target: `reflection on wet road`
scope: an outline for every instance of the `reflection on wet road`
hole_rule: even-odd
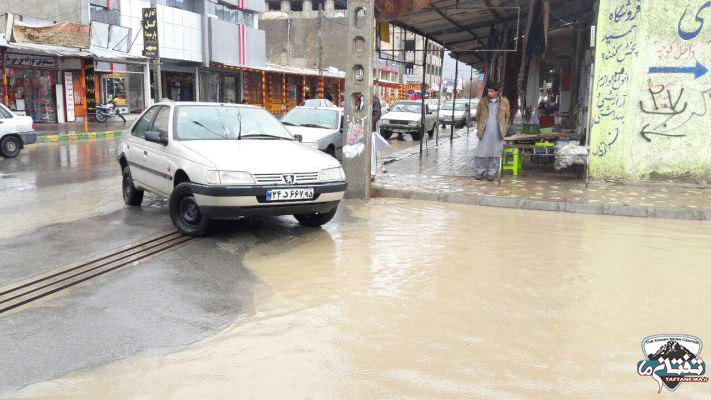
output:
[[[656,396],[656,383],[635,373],[643,336],[682,331],[711,341],[711,321],[706,317],[711,283],[707,224],[691,221],[652,220],[549,213],[411,201],[375,200],[367,203],[348,202],[326,229],[284,235],[283,239],[251,245],[244,259],[244,267],[254,282],[252,307],[216,336],[169,355],[141,355],[26,388],[17,397],[98,399],[108,393],[117,398],[169,398],[414,399],[638,399]],[[684,399],[710,398],[711,384],[685,384],[673,396]],[[235,240],[227,234],[214,241],[221,253],[238,252]]]

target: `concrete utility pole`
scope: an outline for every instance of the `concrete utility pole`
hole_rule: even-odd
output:
[[[423,70],[421,88],[421,114],[420,129],[421,133],[420,142],[420,147],[419,151],[421,155],[423,151],[423,142],[427,134],[425,125],[426,115],[425,89],[426,83],[426,78],[428,54],[429,39],[424,37],[423,57],[423,61],[422,66]]]
[[[343,139],[343,157],[342,164],[344,168],[348,185],[346,192],[346,198],[370,199],[370,179],[373,82],[373,59],[375,35],[374,0],[348,0],[348,34],[346,59],[345,112],[346,127]]]
[[[322,79],[323,75],[323,51],[324,53],[323,46],[323,4],[319,4],[318,14],[317,25],[319,44],[319,52],[318,65],[319,75]]]
[[[158,53],[155,59],[155,69],[156,73],[155,86],[155,95],[156,97],[155,102],[160,102],[162,98],[162,92],[161,69],[161,63],[159,54],[160,52],[160,46],[159,44]],[[156,15],[157,13],[157,0],[151,0],[151,7],[156,9]]]

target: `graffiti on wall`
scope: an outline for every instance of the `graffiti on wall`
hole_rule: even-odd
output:
[[[593,153],[600,157],[605,156],[617,142],[624,129],[627,102],[630,94],[630,72],[639,53],[636,39],[640,24],[642,0],[618,0],[609,2],[604,24],[601,24],[600,38],[598,42],[599,56],[602,62],[597,71],[598,76],[595,82],[595,93],[592,117],[593,129],[598,132],[596,141],[593,145]]]
[[[343,149],[343,155],[347,158],[356,158],[361,154],[365,148],[365,144],[364,140],[365,136],[365,123],[367,118],[365,117],[359,119],[355,118],[351,115],[347,115],[347,130],[345,136],[345,143]]]
[[[705,24],[704,11],[711,8],[711,1],[707,1],[695,6],[688,6],[681,11],[677,22],[674,37],[659,42],[655,57],[648,69],[646,95],[642,96],[639,102],[642,124],[639,135],[647,142],[652,143],[653,137],[682,138],[695,133],[697,127],[706,125],[698,119],[709,116],[709,106],[711,102],[711,88],[698,83],[709,71],[700,57],[705,54],[700,48]]]

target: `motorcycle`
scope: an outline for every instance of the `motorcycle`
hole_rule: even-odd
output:
[[[120,117],[126,123],[126,119],[120,113],[116,104],[111,101],[110,102],[96,106],[95,118],[97,122],[104,123],[108,118],[115,117]]]

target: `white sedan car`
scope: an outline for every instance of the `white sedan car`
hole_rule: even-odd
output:
[[[267,111],[259,107],[228,104],[183,102],[168,102],[157,104],[146,110],[127,133],[121,137],[118,159],[123,173],[122,191],[125,204],[136,207],[142,203],[144,190],[169,198],[169,209],[172,222],[182,234],[197,236],[204,234],[208,230],[210,219],[231,219],[251,215],[294,215],[303,226],[319,226],[329,222],[333,217],[346,189],[345,173],[337,160],[317,150],[302,145]]]
[[[336,158],[340,157],[342,151],[343,113],[342,109],[334,107],[295,107],[281,119],[282,124],[288,129],[291,134],[300,139],[302,143],[310,147],[318,149]]]
[[[17,115],[0,103],[0,156],[7,158],[13,158],[17,156],[25,145],[35,143],[36,139],[36,135],[32,118],[28,116],[21,116]]]

